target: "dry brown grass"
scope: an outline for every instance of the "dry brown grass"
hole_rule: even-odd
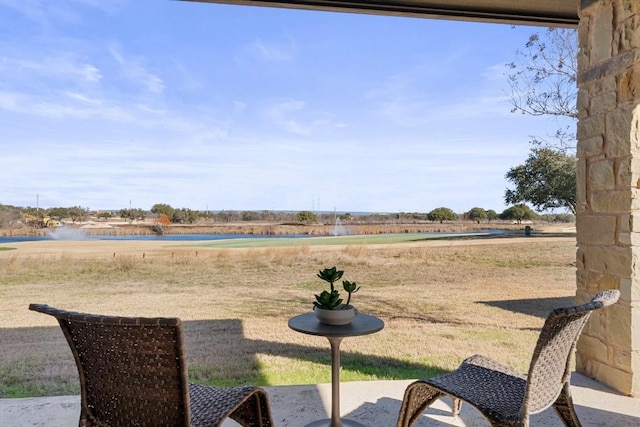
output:
[[[329,353],[326,339],[296,333],[287,328],[288,317],[311,310],[313,296],[325,287],[315,275],[318,270],[335,265],[345,271],[345,279],[355,281],[363,287],[352,301],[361,311],[382,317],[386,329],[376,334],[343,341],[343,379],[392,379],[413,378],[456,367],[461,359],[475,353],[489,354],[508,365],[524,371],[544,317],[553,307],[571,303],[575,290],[575,241],[571,239],[536,238],[493,241],[424,242],[410,245],[323,247],[296,247],[241,249],[216,249],[152,242],[47,242],[11,245],[19,249],[0,253],[0,396],[77,393],[77,377],[71,355],[53,318],[26,310],[30,302],[42,302],[65,309],[115,315],[180,317],[185,323],[186,345],[191,378],[214,384],[258,383],[270,385],[329,381]]]

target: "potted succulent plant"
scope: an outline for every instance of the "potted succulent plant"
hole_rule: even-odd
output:
[[[346,304],[334,284],[342,278],[344,271],[338,270],[335,266],[331,268],[326,268],[318,272],[317,277],[329,283],[330,287],[330,291],[324,290],[319,294],[315,294],[314,308],[314,312],[320,323],[335,325],[342,325],[350,323],[357,313],[357,310],[350,304],[352,295],[360,289],[355,282],[351,282],[346,280],[342,282],[344,291],[348,294]]]

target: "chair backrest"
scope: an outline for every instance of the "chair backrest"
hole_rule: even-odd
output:
[[[541,411],[552,405],[559,395],[564,385],[569,379],[571,371],[571,359],[581,332],[593,310],[614,304],[619,298],[619,290],[609,290],[598,293],[591,301],[586,304],[553,310],[547,318],[538,339],[529,368],[527,388],[523,405],[523,414],[533,414]]]
[[[189,394],[181,322],[178,318],[138,318],[94,315],[66,311],[40,304],[30,304],[29,309],[56,317],[72,350],[78,370],[81,388],[81,411],[80,426],[188,426],[190,422]]]

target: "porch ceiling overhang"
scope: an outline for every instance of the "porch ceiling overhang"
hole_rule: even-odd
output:
[[[340,12],[362,13],[397,16],[502,23],[525,25],[575,27],[578,23],[578,10],[580,6],[585,6],[596,0],[374,0],[216,0],[188,0],[201,2],[288,8]]]

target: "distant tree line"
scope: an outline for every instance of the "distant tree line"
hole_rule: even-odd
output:
[[[306,210],[296,212],[264,210],[260,211],[237,211],[233,210],[213,211],[199,211],[186,208],[174,208],[168,204],[157,203],[149,210],[134,208],[122,209],[118,211],[91,211],[87,208],[77,206],[48,208],[18,207],[0,204],[0,228],[7,228],[27,224],[26,218],[41,218],[49,217],[77,223],[89,220],[106,221],[117,218],[131,222],[144,221],[152,218],[155,223],[163,225],[178,224],[204,224],[214,222],[222,223],[239,222],[273,222],[297,224],[334,224],[338,219],[343,223],[362,224],[404,223],[470,221],[480,223],[500,220],[521,222],[527,220],[536,220],[552,222],[572,222],[576,219],[573,214],[538,214],[524,204],[516,204],[499,213],[491,209],[486,210],[480,207],[475,207],[464,213],[457,213],[446,207],[439,207],[425,213],[415,212],[385,213],[376,213],[356,215],[349,213],[318,213]]]

